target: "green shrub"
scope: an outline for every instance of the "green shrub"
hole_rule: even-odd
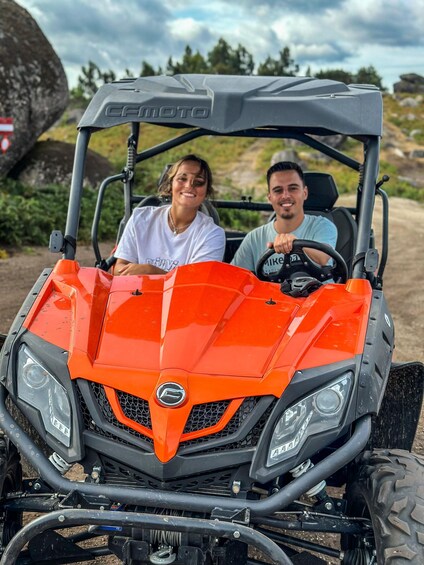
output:
[[[48,245],[51,230],[58,229],[65,233],[66,218],[69,195],[69,188],[62,186],[49,186],[42,189],[34,189],[10,181],[0,184],[0,246]],[[114,239],[123,213],[123,205],[122,188],[118,186],[111,186],[106,192],[99,231],[99,238],[106,239]],[[79,238],[83,241],[89,241],[93,216],[97,198],[97,191],[90,189],[85,189],[83,195],[79,231]]]

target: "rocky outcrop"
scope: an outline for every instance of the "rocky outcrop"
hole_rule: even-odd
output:
[[[37,142],[31,150],[10,172],[9,176],[29,186],[36,187],[44,187],[51,184],[70,185],[72,173],[75,145],[58,141],[49,140]],[[108,159],[88,149],[85,168],[84,186],[98,187],[101,181],[113,172]]]
[[[301,158],[298,152],[294,149],[290,148],[291,149],[285,149],[277,152],[272,155],[270,163],[271,166],[281,161],[287,161],[296,162],[303,170],[307,170],[307,165]]]
[[[68,98],[68,86],[66,76],[60,60],[37,24],[28,12],[12,0],[0,0],[0,119],[13,120],[13,134],[9,136],[10,146],[3,144],[4,152],[0,151],[0,176],[5,176],[14,165],[33,147],[41,133],[47,130],[61,115],[67,106]],[[0,144],[3,136],[0,130]]]
[[[393,85],[394,93],[424,93],[424,77],[415,73],[405,74],[399,76],[401,80]]]

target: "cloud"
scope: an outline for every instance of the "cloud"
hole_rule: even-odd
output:
[[[251,10],[260,7],[267,10],[268,13],[273,13],[276,15],[281,15],[285,13],[292,13],[308,15],[322,12],[330,8],[334,8],[339,7],[345,4],[346,0],[267,0],[261,0],[260,5],[258,5],[257,0],[242,0],[241,5]]]
[[[192,45],[200,45],[209,43],[214,41],[214,38],[209,29],[208,26],[192,18],[180,18],[180,19],[170,22],[168,27],[172,38],[175,43],[185,47],[187,44]]]
[[[310,65],[313,71],[323,68],[342,68],[355,71],[362,66],[373,65],[389,85],[396,80],[400,73],[415,71],[409,64],[423,61],[424,27],[424,0],[260,0],[240,0],[231,4],[226,0],[209,0],[203,3],[196,0],[104,0],[100,3],[89,0],[16,0],[30,11],[62,60],[71,85],[75,84],[82,65],[92,60],[103,70],[114,70],[118,77],[127,68],[137,75],[144,60],[156,68],[160,66],[164,69],[170,56],[176,61],[181,60],[186,44],[205,57],[222,36],[235,49],[240,43],[252,55],[257,66],[269,56],[276,58],[284,47],[288,45],[292,58],[304,69]],[[421,73],[424,67],[422,62],[415,72]]]
[[[349,0],[340,11],[331,10],[327,21],[333,26],[329,29],[342,30],[346,41],[356,45],[376,45],[401,46],[412,46],[423,45],[424,5],[424,0],[376,0],[368,2],[365,10],[363,0]]]
[[[126,0],[125,4],[110,0],[104,0],[100,3],[89,0],[74,0],[70,2],[57,2],[57,0],[27,0],[20,3],[28,8],[35,16],[38,23],[55,48],[65,65],[84,64],[90,60],[94,61],[101,69],[124,69],[131,66],[138,73],[142,59],[148,60],[155,65],[163,62],[162,52],[169,52],[173,47],[167,22],[172,22],[172,13],[160,2],[152,2],[151,6],[137,0]],[[159,57],[157,47],[158,39],[162,45]]]
[[[299,64],[320,63],[328,65],[336,63],[341,64],[350,58],[352,54],[351,50],[335,42],[330,42],[325,44],[296,44],[296,46],[293,50],[293,55],[295,59]]]

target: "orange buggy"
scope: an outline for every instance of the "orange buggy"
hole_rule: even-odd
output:
[[[271,562],[283,564],[325,563],[328,556],[345,564],[424,563],[424,460],[410,452],[421,407],[424,370],[421,363],[391,364],[395,332],[382,287],[388,248],[388,199],[378,178],[382,111],[382,95],[375,87],[302,77],[247,77],[183,75],[127,79],[102,86],[93,99],[80,122],[65,234],[53,232],[49,247],[62,255],[55,266],[41,273],[9,332],[1,352],[0,414],[2,551],[1,564],[84,562],[114,553],[124,564],[248,565]],[[124,211],[120,232],[136,206],[163,204],[160,198],[138,192],[137,174],[146,161],[203,136],[212,141],[224,136],[295,140],[356,172],[356,205],[350,209],[338,206],[338,188],[329,173],[308,171],[306,211],[330,217],[338,225],[338,240],[330,273],[311,264],[301,250],[314,242],[297,241],[297,262],[285,257],[279,274],[270,280],[263,272],[264,256],[253,273],[229,264],[245,233],[226,225],[227,245],[224,261],[185,265],[163,275],[115,277],[109,272],[115,258],[101,256],[98,238],[104,196],[112,182],[123,183]],[[104,128],[130,124],[127,163],[123,171],[104,180],[99,190],[92,232],[95,267],[82,267],[78,262],[78,229],[86,153],[91,135]],[[269,205],[244,198],[240,201],[216,200],[205,207],[217,222],[233,210],[270,212]],[[137,151],[142,123],[174,128],[178,135],[148,149]],[[377,251],[373,230],[374,198],[383,200],[382,248]],[[328,135],[346,136],[361,151],[343,152],[325,142]],[[33,465],[35,475],[22,482],[18,451]],[[76,463],[83,465],[84,481],[72,480],[65,474]],[[327,535],[305,539],[304,533],[338,533],[341,544],[325,543]],[[22,528],[22,512],[37,512],[43,515]],[[334,282],[320,284],[330,275]]]

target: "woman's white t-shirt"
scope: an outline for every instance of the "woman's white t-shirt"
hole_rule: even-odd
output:
[[[115,257],[139,264],[150,264],[168,272],[179,265],[207,261],[222,261],[225,248],[225,234],[223,229],[215,224],[213,219],[198,211],[193,223],[183,232],[175,235],[168,225],[168,215],[170,206],[162,206],[158,207],[143,207],[135,209],[126,226],[115,253]]]

